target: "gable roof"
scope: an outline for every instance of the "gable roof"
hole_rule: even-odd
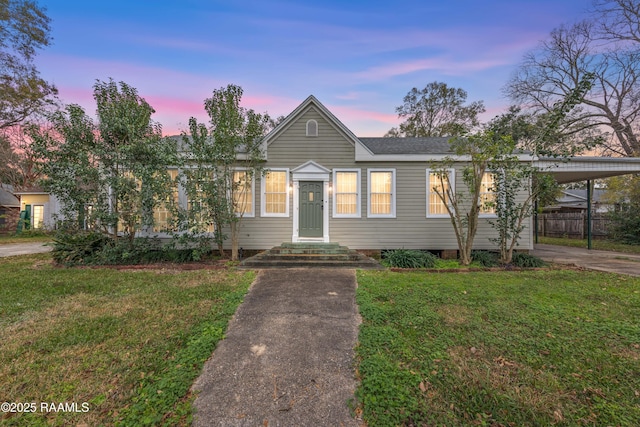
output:
[[[6,188],[2,185],[0,185],[0,206],[18,208],[20,207],[20,202],[18,198],[12,193],[12,187],[7,186]]]
[[[269,145],[272,140],[279,134],[286,129],[310,106],[316,107],[319,113],[324,116],[324,118],[340,132],[341,132],[352,145],[355,145],[359,143],[359,139],[316,98],[312,94],[297,107],[280,123],[265,136],[262,142],[265,147]]]

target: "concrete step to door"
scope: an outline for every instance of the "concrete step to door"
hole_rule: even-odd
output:
[[[285,268],[308,267],[330,267],[335,268],[342,267],[349,268],[378,269],[383,268],[376,261],[366,256],[337,243],[284,243],[269,250],[265,251],[245,260],[240,264],[240,268]]]
[[[324,248],[295,248],[279,247],[275,247],[269,250],[270,253],[275,254],[347,254],[351,252],[347,247],[340,247]]]
[[[301,254],[295,253],[273,253],[269,251],[259,256],[258,259],[265,260],[299,261],[308,261],[312,260],[321,261],[321,260],[328,261],[357,261],[360,259],[359,254],[355,253],[329,254],[331,253],[305,253]]]
[[[254,269],[277,268],[311,268],[315,267],[332,268],[343,268],[366,269],[385,269],[381,265],[373,260],[369,261],[351,261],[347,262],[341,261],[312,261],[314,260],[300,261],[274,260],[259,260],[247,259],[240,264],[237,268],[244,269]]]
[[[300,242],[296,243],[292,242],[282,242],[279,247],[283,248],[300,249],[328,249],[339,248],[340,244],[337,242]]]

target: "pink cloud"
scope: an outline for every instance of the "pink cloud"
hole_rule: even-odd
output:
[[[470,72],[477,72],[509,64],[508,61],[501,59],[495,59],[464,61],[460,62],[443,58],[430,58],[401,62],[397,62],[370,68],[362,72],[356,73],[356,78],[376,81],[377,80],[383,80],[420,71],[431,70],[451,75],[458,75]]]

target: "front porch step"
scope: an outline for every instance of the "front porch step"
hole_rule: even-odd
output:
[[[337,243],[308,243],[284,243],[269,250],[265,251],[245,260],[240,264],[240,268],[291,268],[314,267],[350,268],[373,269],[383,268],[375,260]]]

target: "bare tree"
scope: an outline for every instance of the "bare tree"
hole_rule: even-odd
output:
[[[583,102],[568,115],[558,131],[574,143],[592,142],[596,138],[600,139],[603,154],[614,154],[626,156],[640,156],[640,144],[638,137],[640,114],[640,51],[637,46],[621,48],[619,43],[608,42],[600,37],[598,21],[584,21],[573,25],[561,27],[552,31],[548,40],[542,42],[538,49],[527,54],[505,88],[505,93],[514,101],[536,113],[547,113],[552,111],[554,104],[574,90],[586,76],[592,76],[593,83],[591,91],[584,97]]]
[[[605,39],[640,43],[640,3],[636,0],[595,0],[592,14],[598,23],[598,29],[601,36]]]

